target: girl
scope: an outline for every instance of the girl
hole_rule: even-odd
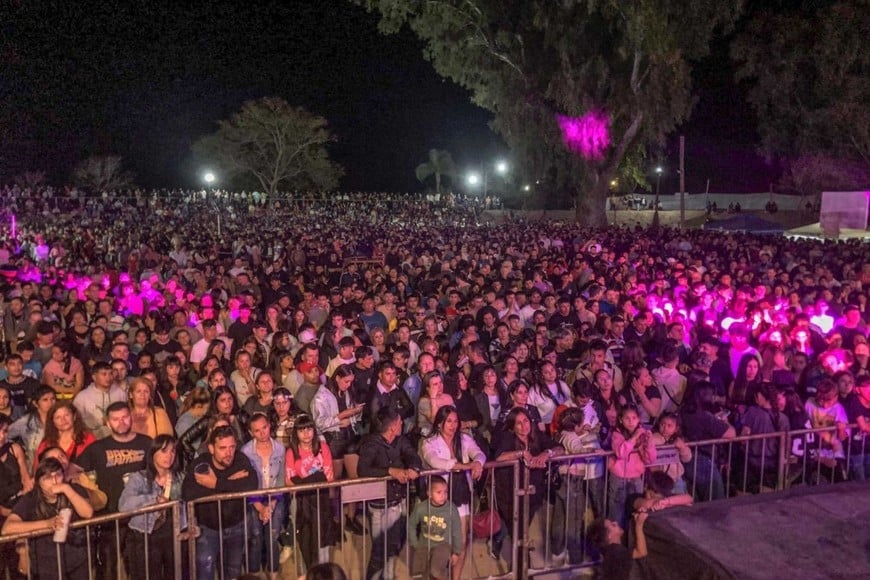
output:
[[[483,467],[486,462],[486,456],[471,436],[461,431],[459,417],[456,409],[450,406],[444,406],[437,411],[433,424],[432,434],[421,442],[420,454],[426,467],[432,469],[465,472],[461,474],[451,474],[449,478],[450,501],[455,504],[459,512],[464,549],[459,555],[459,561],[452,567],[452,578],[458,580],[461,576],[467,551],[468,527],[471,510],[472,490],[472,480],[479,480],[483,472]]]
[[[651,434],[641,424],[637,409],[630,405],[619,410],[618,424],[612,435],[612,447],[615,455],[608,460],[608,469],[610,477],[608,484],[608,517],[623,526],[627,525],[626,503],[631,495],[643,493],[643,476],[647,465],[654,462],[657,455]]]
[[[159,434],[153,441],[145,456],[145,469],[130,474],[119,499],[119,511],[126,512],[152,505],[157,505],[181,499],[182,476],[177,472],[177,442],[171,435]],[[174,574],[172,509],[141,514],[133,517],[128,521],[130,530],[126,537],[127,553],[130,559],[130,575],[135,580],[145,580],[149,578],[168,578]]]
[[[679,432],[679,416],[673,413],[664,413],[659,419],[652,437],[655,446],[674,445],[678,455],[678,460],[653,467],[653,471],[663,471],[674,481],[673,494],[687,494],[687,487],[683,476],[685,472],[684,464],[692,461],[692,451]]]
[[[71,522],[92,517],[93,509],[87,498],[87,491],[80,486],[65,482],[63,466],[57,459],[45,458],[38,465],[34,474],[35,488],[19,500],[3,526],[2,534],[15,534],[44,531],[56,531],[64,526],[63,517],[59,515],[61,509],[72,509]],[[56,578],[61,577],[73,580],[83,580],[89,577],[85,531],[69,529],[66,542],[60,547],[62,554],[58,570],[57,545],[51,535],[39,536],[29,542],[31,568],[29,572],[32,578]]]
[[[309,568],[320,562],[329,561],[329,546],[335,543],[336,539],[335,527],[327,489],[297,493],[295,498],[297,506],[295,521],[298,544],[305,566]],[[334,474],[332,466],[332,457],[328,444],[317,437],[314,420],[308,415],[303,414],[298,417],[294,425],[294,435],[287,450],[285,462],[286,467],[285,482],[295,484],[303,484],[334,481]]]

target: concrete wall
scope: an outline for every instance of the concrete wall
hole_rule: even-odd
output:
[[[767,203],[773,198],[780,211],[797,211],[802,210],[807,202],[815,203],[819,198],[765,193],[738,194],[718,193],[720,194],[686,193],[685,200],[685,206],[687,210],[705,210],[707,201],[717,204],[718,209],[723,210],[728,208],[730,203],[739,203],[742,210],[764,210]],[[666,195],[661,193],[659,199],[662,210],[680,210],[680,193]],[[646,199],[650,209],[655,199],[655,194],[633,194],[633,197]],[[625,207],[622,203],[621,198],[609,198],[617,203],[617,210]]]

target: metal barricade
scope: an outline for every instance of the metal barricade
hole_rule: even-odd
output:
[[[146,507],[135,510],[76,521],[70,527],[70,533],[66,543],[54,543],[52,537],[54,530],[43,530],[19,534],[0,535],[0,545],[16,544],[16,550],[27,549],[29,565],[26,571],[18,571],[30,578],[34,576],[34,570],[46,565],[56,573],[57,580],[65,580],[71,577],[83,578],[82,566],[86,567],[87,578],[95,580],[104,576],[99,572],[108,569],[119,580],[132,577],[125,558],[125,548],[122,539],[126,534],[127,525],[131,517],[155,513],[171,513],[172,527],[171,546],[174,570],[172,578],[181,580],[183,567],[182,556],[182,542],[185,538],[182,529],[184,504],[179,501],[172,501]],[[149,534],[142,534],[144,543],[144,578],[152,577],[149,567],[149,555],[154,548],[150,543]],[[68,547],[77,550],[84,548],[84,554],[77,554],[83,562],[73,570],[69,569]],[[103,542],[113,548],[101,556],[108,558],[98,563],[98,544]],[[54,562],[34,561],[39,554],[54,552]],[[54,573],[39,572],[39,578],[54,578]],[[105,533],[110,533],[113,537],[99,537]],[[84,532],[77,534],[78,529]]]

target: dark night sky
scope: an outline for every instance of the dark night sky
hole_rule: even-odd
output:
[[[509,153],[505,145],[487,126],[490,114],[470,103],[468,92],[439,77],[422,57],[420,43],[408,32],[384,37],[376,31],[377,18],[344,0],[324,0],[281,3],[269,1],[149,2],[6,0],[0,12],[0,123],[5,112],[32,141],[17,149],[16,160],[24,167],[46,170],[59,183],[76,161],[94,153],[118,153],[136,174],[140,184],[151,186],[196,186],[199,169],[188,150],[192,142],[215,129],[215,121],[228,116],[246,99],[276,95],[326,117],[340,141],[332,148],[334,158],[347,168],[343,189],[406,191],[420,189],[412,171],[432,147],[448,149],[463,168]],[[699,64],[696,75],[700,100],[690,123],[683,129],[688,141],[688,189],[698,191],[710,177],[712,191],[766,191],[771,172],[754,153],[755,139],[751,114],[735,86],[725,43],[719,42],[712,57]],[[677,138],[669,141],[662,192],[676,186]]]

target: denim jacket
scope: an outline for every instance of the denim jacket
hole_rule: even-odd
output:
[[[271,439],[272,449],[269,461],[269,471],[270,477],[268,482],[263,482],[263,469],[264,465],[261,458],[257,453],[255,447],[256,441],[252,440],[246,443],[241,450],[244,455],[247,456],[253,466],[256,470],[260,489],[264,489],[282,487],[285,485],[285,462],[286,450],[284,446],[274,439]],[[252,502],[257,501],[263,501],[264,496],[255,496],[248,499]]]
[[[119,499],[119,511],[125,512],[156,504],[157,498],[161,493],[160,487],[153,482],[149,482],[143,470],[131,474]],[[147,534],[152,533],[155,524],[159,517],[161,512],[156,511],[134,516],[129,520],[129,528]],[[170,489],[170,500],[180,500],[182,479],[179,474],[173,477]],[[181,530],[187,526],[185,504],[181,504]]]

